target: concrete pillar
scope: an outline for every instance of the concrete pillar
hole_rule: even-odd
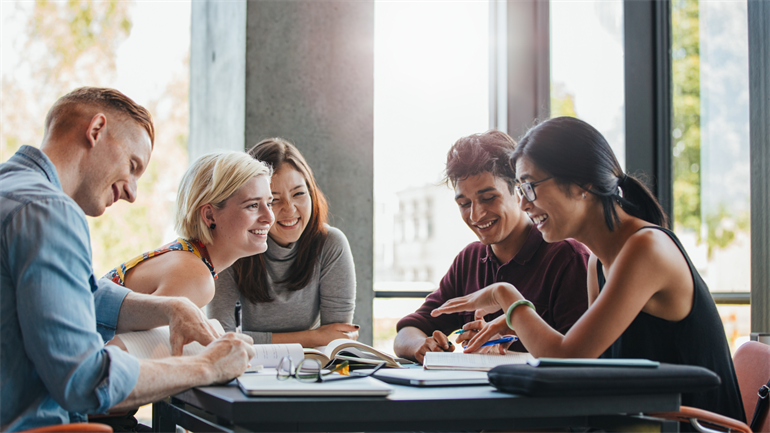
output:
[[[301,151],[313,169],[320,187],[328,198],[332,225],[341,229],[349,239],[354,256],[357,278],[356,323],[362,325],[359,340],[372,344],[373,194],[373,45],[374,1],[283,1],[257,0],[245,2],[193,2],[192,11],[190,158],[195,158],[209,148],[247,148],[266,137],[280,136],[293,142]]]
[[[191,162],[201,155],[214,150],[244,150],[245,144],[246,59],[245,54],[247,37],[246,32],[246,0],[221,2],[195,1],[191,5],[191,27],[190,84],[190,134],[188,142],[188,153]]]

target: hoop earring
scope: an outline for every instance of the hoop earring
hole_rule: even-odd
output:
[[[213,223],[208,227],[212,230],[214,230],[216,228],[216,224],[214,223]]]
[[[582,194],[582,198],[585,199],[586,198],[586,194],[584,191]]]

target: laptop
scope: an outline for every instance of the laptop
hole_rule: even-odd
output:
[[[489,385],[487,372],[481,371],[447,371],[425,370],[421,368],[411,368],[409,369],[384,369],[375,373],[373,376],[382,381],[394,384],[422,387],[449,386]]]

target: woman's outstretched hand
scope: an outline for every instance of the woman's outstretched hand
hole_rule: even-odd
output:
[[[461,312],[482,310],[478,313],[482,316],[493,313],[502,309],[504,310],[518,298],[523,299],[523,297],[513,285],[506,283],[496,283],[468,295],[451,299],[431,312],[431,317],[436,317],[441,315]]]

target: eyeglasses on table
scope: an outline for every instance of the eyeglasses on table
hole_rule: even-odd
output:
[[[325,371],[319,361],[312,359],[305,359],[298,363],[295,370],[293,360],[286,356],[281,359],[277,368],[277,380],[286,380],[293,378],[302,382],[318,382],[316,383],[353,379],[372,376],[377,371],[386,365],[386,361],[378,364],[371,370],[363,374],[335,377],[329,377],[333,373],[345,369],[349,365],[348,361],[344,361]]]

